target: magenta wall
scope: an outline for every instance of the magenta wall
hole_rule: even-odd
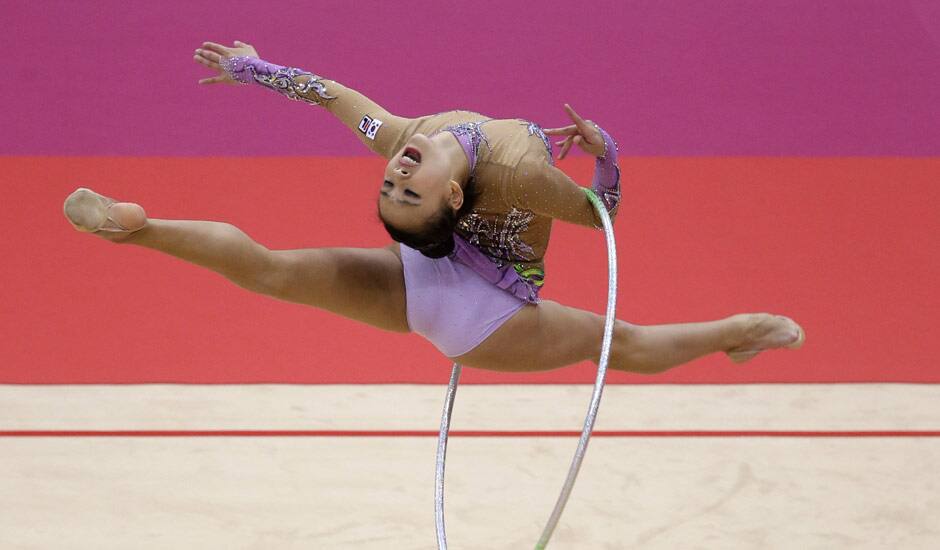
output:
[[[255,45],[264,59],[311,70],[353,86],[398,113],[408,116],[465,107],[494,116],[525,117],[550,126],[563,123],[562,102],[568,102],[612,131],[626,155],[932,156],[940,152],[940,3],[933,1],[745,1],[439,2],[279,2],[232,0],[222,3],[182,1],[136,2],[113,0],[89,2],[1,0],[5,83],[0,89],[0,155],[242,156],[355,155],[368,153],[342,127],[309,105],[283,100],[267,90],[196,84],[209,70],[192,62],[193,50],[206,40],[228,43],[238,39]]]

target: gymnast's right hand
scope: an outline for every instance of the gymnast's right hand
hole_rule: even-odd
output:
[[[259,57],[254,47],[239,41],[234,41],[234,47],[228,47],[212,42],[204,42],[201,47],[195,50],[194,60],[218,72],[218,76],[202,79],[197,82],[203,84],[225,83],[235,85],[239,84],[230,77],[220,66],[220,60],[241,56],[258,58]]]

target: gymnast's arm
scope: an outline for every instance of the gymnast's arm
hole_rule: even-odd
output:
[[[416,120],[395,116],[364,95],[335,81],[324,78],[302,69],[277,65],[255,57],[246,56],[222,57],[219,62],[220,68],[233,80],[246,84],[254,83],[275,91],[292,99],[323,107],[332,113],[346,126],[372,151],[386,158],[391,158],[396,154],[407,137],[417,124]]]
[[[580,225],[601,228],[602,223],[595,209],[588,198],[587,193],[593,193],[603,202],[612,218],[616,216],[620,200],[620,171],[617,161],[617,146],[606,132],[597,127],[603,137],[605,146],[603,155],[596,158],[594,178],[590,189],[580,186],[562,171],[548,163],[543,157],[525,156],[515,171],[504,192],[508,202],[513,206],[533,211],[538,214]]]

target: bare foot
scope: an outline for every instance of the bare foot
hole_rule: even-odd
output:
[[[801,347],[805,340],[805,334],[802,328],[793,320],[783,316],[763,313],[743,315],[741,320],[744,324],[743,343],[725,352],[735,363],[742,363],[751,359],[763,351],[778,348],[796,349]]]
[[[63,206],[64,214],[76,230],[83,232],[90,232],[112,241],[119,241],[146,225],[147,219],[144,209],[136,203],[118,202],[86,188],[79,188],[68,196]]]

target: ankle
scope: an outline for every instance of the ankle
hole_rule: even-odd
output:
[[[754,315],[750,314],[736,314],[725,319],[727,326],[724,339],[724,350],[732,350],[740,347],[748,343],[750,330],[755,323]]]
[[[150,220],[146,220],[141,228],[125,233],[108,233],[101,235],[111,241],[120,244],[139,244],[147,239],[149,234],[153,230]]]

